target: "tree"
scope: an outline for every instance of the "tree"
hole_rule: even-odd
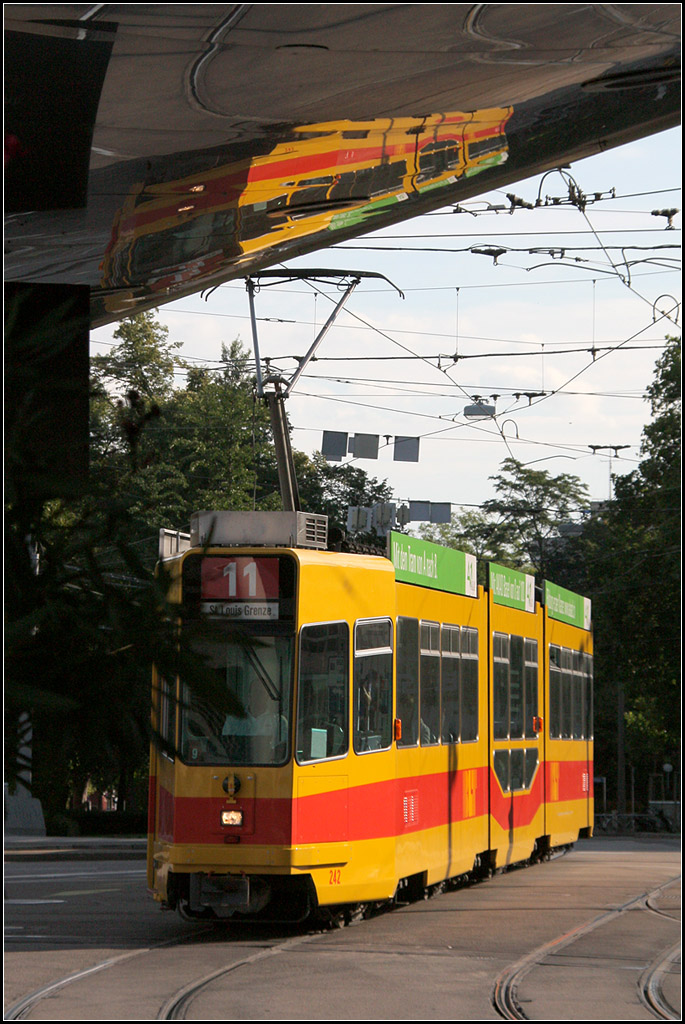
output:
[[[33,794],[41,799],[47,820],[64,810],[73,780],[71,766],[80,765],[86,773],[106,772],[115,785],[146,757],[150,737],[149,714],[150,658],[173,659],[177,644],[162,582],[147,575],[131,549],[120,545],[115,537],[107,536],[108,545],[116,547],[122,564],[126,566],[126,577],[104,571],[97,551],[104,541],[102,530],[117,517],[81,517],[56,502],[46,504],[34,539],[41,571],[19,575],[12,581],[15,591],[6,627],[5,704],[6,775],[11,781],[24,766],[17,759],[16,740],[18,724],[25,714],[31,722],[33,733]]]
[[[569,474],[552,475],[546,471],[530,469],[514,458],[506,458],[502,464],[502,472],[492,478],[498,496],[483,503],[483,511],[497,519],[497,535],[499,547],[509,552],[508,562],[514,567],[534,573],[546,579],[553,550],[558,544],[561,536],[560,528],[590,504],[586,486],[576,476]]]
[[[186,389],[177,389],[161,407],[159,418],[147,429],[141,452],[141,466],[137,481],[137,492],[132,511],[141,526],[186,528],[192,512],[201,509],[223,509],[245,510],[275,506],[278,496],[263,484],[264,468],[273,464],[271,436],[266,410],[255,398],[251,379],[242,367],[244,355],[239,348],[223,349],[221,367],[210,375],[193,374]]]
[[[615,480],[615,500],[606,518],[611,534],[615,557],[608,565],[600,563],[602,589],[610,585],[615,595],[630,581],[630,596],[628,601],[606,601],[605,615],[612,635],[623,638],[614,667],[625,687],[626,705],[627,752],[633,764],[651,764],[652,770],[660,770],[662,761],[679,758],[679,726],[673,710],[680,705],[680,604],[681,408],[680,386],[681,340],[669,337],[666,350],[657,365],[655,377],[646,394],[654,419],[643,429],[642,461],[635,472]]]
[[[194,662],[178,651],[173,609],[167,604],[163,573],[153,577],[159,525],[187,525],[190,513],[205,499],[191,473],[207,470],[193,464],[194,452],[173,452],[172,443],[188,421],[196,434],[206,428],[206,415],[214,411],[195,378],[186,407],[179,411],[179,392],[172,387],[177,358],[164,330],[147,314],[121,325],[116,334],[120,342],[108,356],[98,357],[94,365],[90,478],[81,493],[69,499],[42,499],[33,517],[30,546],[11,524],[24,522],[25,514],[18,506],[10,508],[12,570],[7,602],[5,736],[7,778],[12,779],[23,766],[19,761],[20,723],[27,715],[33,727],[33,793],[42,801],[47,820],[63,811],[75,777],[95,776],[117,787],[121,796],[136,769],[146,761],[150,738],[150,668],[152,661],[167,665],[170,677],[179,673],[179,659],[186,661],[182,673],[199,687],[208,684]],[[244,369],[228,350],[222,372],[228,386],[218,413],[230,419],[229,430],[240,453],[255,448],[245,439],[236,395],[246,403],[249,387],[242,384]],[[234,471],[230,482],[243,484],[243,476]],[[215,378],[201,383],[218,390]]]
[[[238,342],[224,347],[217,371],[185,366],[174,353],[178,346],[148,313],[121,324],[115,335],[120,344],[94,361],[91,413],[91,473],[86,489],[69,499],[41,500],[32,516],[30,546],[18,526],[26,522],[25,509],[10,509],[9,577],[6,652],[5,750],[7,778],[17,774],[21,722],[27,714],[33,726],[33,792],[42,802],[48,822],[63,812],[72,787],[90,777],[113,786],[123,795],[131,777],[146,762],[150,736],[150,667],[154,660],[169,679],[181,674],[196,691],[221,706],[226,694],[214,691],[212,679],[199,660],[178,648],[173,608],[168,605],[163,571],[154,577],[159,527],[187,528],[192,512],[204,508],[281,508],[267,409],[256,400],[247,356]],[[329,512],[344,523],[347,504],[372,503],[388,495],[388,489],[354,467],[330,467],[323,461],[295,453],[310,501],[305,508]],[[174,387],[174,372],[180,367],[186,371],[186,387]],[[37,573],[31,559],[37,552],[41,568]]]
[[[119,396],[131,391],[137,392],[146,399],[158,402],[170,396],[174,382],[174,369],[181,362],[174,352],[181,347],[181,343],[168,341],[168,328],[158,323],[152,310],[123,321],[112,336],[120,342],[108,355],[95,356],[91,362],[91,371],[95,382],[103,389],[113,385]]]
[[[649,772],[660,772],[663,762],[679,763],[680,653],[680,613],[681,399],[680,392],[681,340],[668,337],[666,349],[656,366],[655,377],[646,392],[653,418],[643,431],[642,460],[634,472],[614,479],[614,496],[586,521],[581,535],[556,552],[555,574],[564,574],[570,587],[592,598],[595,641],[596,770],[610,780],[621,801],[626,779],[617,775],[617,760],[623,759],[636,770],[637,799],[647,800]]]
[[[91,491],[119,506],[129,541],[143,546],[147,566],[155,565],[159,528],[166,527],[187,530],[192,512],[205,508],[229,508],[239,510],[280,507],[271,434],[266,409],[256,399],[246,353],[238,342],[222,346],[221,364],[214,370],[189,366],[172,354],[175,347],[150,319],[126,333],[125,342],[97,362],[97,390],[93,408],[93,449]],[[186,387],[173,387],[174,368],[181,368],[186,374]],[[142,381],[143,392],[129,386]]]

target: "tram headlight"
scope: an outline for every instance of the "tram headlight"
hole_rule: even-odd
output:
[[[225,826],[243,826],[243,813],[242,809],[221,810],[221,824]]]

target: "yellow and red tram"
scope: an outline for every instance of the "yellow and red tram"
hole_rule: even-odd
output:
[[[535,601],[533,578],[491,565],[488,591],[477,585],[475,558],[394,532],[389,538],[389,557],[326,551],[325,518],[294,513],[199,513],[193,519],[190,538],[164,563],[180,613],[181,642],[193,644],[215,682],[234,697],[235,714],[225,714],[181,680],[153,679],[155,726],[168,745],[152,745],[147,882],[157,901],[191,916],[297,917],[393,899],[406,887],[419,891],[449,879],[522,861],[592,833],[592,643],[586,602],[582,622],[569,612],[576,596],[546,584],[547,605]]]

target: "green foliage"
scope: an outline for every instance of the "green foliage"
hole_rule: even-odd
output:
[[[120,342],[109,355],[95,356],[91,362],[91,373],[101,392],[113,385],[118,394],[134,391],[149,400],[158,401],[170,395],[173,387],[174,368],[180,362],[174,352],[181,347],[181,343],[169,343],[168,338],[168,328],[159,324],[155,319],[153,312],[145,312],[122,322],[112,336]]]
[[[335,465],[328,463],[322,453],[316,453],[311,460],[297,452],[295,459],[298,477],[301,505],[306,511],[328,515],[330,526],[345,529],[348,507],[370,507],[378,503],[391,501],[392,493],[387,481],[380,482],[377,478],[371,478],[361,469],[351,464]]]
[[[498,497],[485,502],[480,510],[471,510],[453,516],[449,524],[422,526],[419,531],[421,536],[436,543],[474,554],[478,561],[479,583],[486,584],[487,563],[491,561],[544,578],[560,580],[549,573],[550,566],[556,561],[556,553],[563,542],[563,527],[589,505],[587,489],[577,477],[567,474],[553,476],[546,471],[532,470],[511,457],[502,462],[502,473],[492,477]]]
[[[33,727],[33,790],[48,811],[64,807],[69,793],[68,764],[83,765],[88,773],[98,771],[117,779],[124,765],[135,766],[145,756],[149,742],[149,662],[160,645],[175,646],[170,623],[161,613],[165,599],[160,587],[149,581],[127,548],[120,548],[121,560],[129,566],[126,580],[115,580],[102,570],[92,542],[98,537],[84,522],[73,519],[69,527],[47,515],[35,540],[40,552],[40,572],[16,581],[8,600],[9,618],[6,631],[6,751],[10,776],[16,769],[14,742],[17,721],[27,712]]]
[[[216,508],[240,510],[281,507],[267,411],[255,398],[253,384],[247,368],[247,357],[238,342],[222,347],[221,365],[213,371],[186,365],[174,358],[165,334],[146,321],[144,333],[138,330],[127,332],[125,350],[123,344],[97,362],[98,383],[117,381],[117,373],[124,372],[119,390],[142,380],[145,392],[129,388],[121,399],[98,388],[93,405],[93,454],[91,472],[91,493],[120,504],[130,543],[140,544],[150,568],[156,559],[158,530],[163,527],[187,530],[193,511]],[[186,372],[186,387],[172,388],[175,365]],[[122,490],[122,473],[127,484]]]
[[[508,555],[507,562],[517,568],[537,574],[541,578],[550,578],[548,570],[552,551],[558,544],[560,535],[559,528],[589,504],[587,487],[577,477],[567,473],[553,476],[548,471],[531,469],[513,458],[507,458],[502,465],[502,472],[492,478],[497,497],[483,503],[483,511],[496,518],[498,546]]]
[[[79,798],[88,779],[119,792],[121,804],[147,760],[150,738],[150,680],[153,661],[167,679],[181,674],[197,694],[227,712],[240,713],[200,659],[178,649],[174,608],[168,604],[165,574],[153,575],[160,526],[187,530],[192,512],[202,509],[281,508],[268,413],[255,398],[247,356],[238,342],[223,347],[220,367],[212,371],[183,364],[166,332],[148,312],[121,324],[113,336],[119,341],[109,354],[94,359],[91,410],[91,474],[86,489],[69,499],[35,499],[29,507],[20,498],[27,488],[12,487],[6,526],[7,586],[5,735],[6,777],[11,781],[24,768],[21,752],[29,725],[33,731],[33,793],[41,800],[47,821],[60,821],[72,792]],[[388,488],[353,467],[332,467],[296,452],[307,510],[326,512],[344,523],[347,504],[371,504],[388,496]],[[185,387],[173,386],[177,370],[186,372]]]
[[[146,763],[151,738],[150,715],[151,664],[155,662],[168,679],[180,674],[201,694],[228,713],[236,710],[199,659],[177,645],[176,610],[167,601],[168,583],[163,572],[153,575],[126,540],[121,505],[104,511],[91,500],[89,512],[81,517],[54,504],[46,511],[36,543],[40,552],[40,571],[15,580],[8,602],[10,615],[6,630],[5,698],[6,772],[10,779],[24,767],[19,756],[21,719],[27,715],[33,729],[33,794],[41,800],[46,816],[62,812],[73,790],[80,794],[88,778],[96,780],[102,788],[116,788],[123,804],[136,771]]]
[[[646,798],[646,777],[650,771],[658,771],[664,761],[679,762],[681,594],[680,568],[681,502],[681,403],[680,388],[681,340],[668,337],[667,346],[656,367],[655,378],[645,392],[654,416],[643,432],[642,461],[634,472],[614,479],[614,498],[588,519],[581,536],[556,553],[555,575],[565,574],[568,586],[592,597],[596,655],[595,662],[597,734],[596,755],[598,773],[615,778],[617,719],[620,693],[625,703],[626,761],[637,769],[641,796]]]

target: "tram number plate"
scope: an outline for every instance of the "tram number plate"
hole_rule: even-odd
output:
[[[341,885],[341,869],[329,869],[329,885]]]
[[[232,558],[211,557],[204,559],[202,565],[201,598],[206,601],[277,601],[279,596],[279,564],[277,559],[240,557]]]

